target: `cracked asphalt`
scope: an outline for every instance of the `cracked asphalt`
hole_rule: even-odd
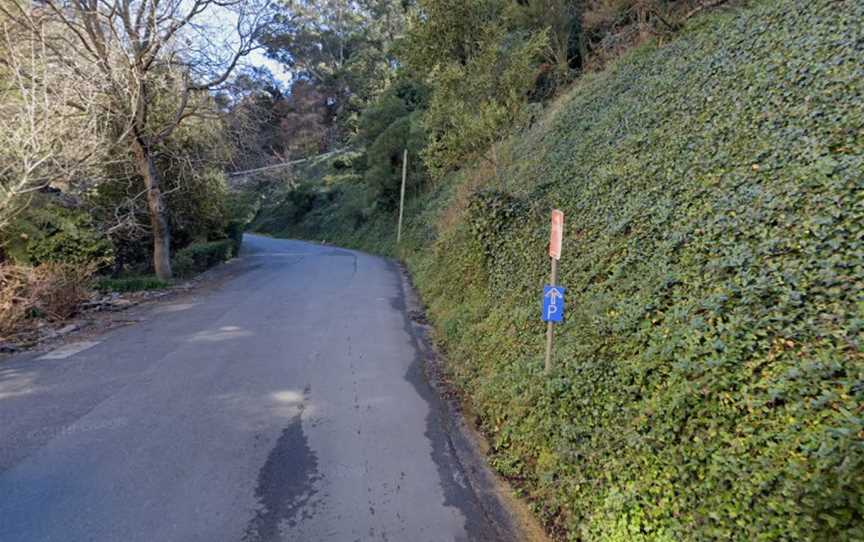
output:
[[[448,436],[447,412],[424,378],[423,356],[408,319],[401,276],[395,263],[361,253],[307,243],[247,236],[244,256],[234,264],[238,271],[220,286],[148,307],[141,322],[96,338],[95,344],[60,359],[40,359],[37,354],[21,355],[0,364],[0,542],[77,541],[411,541],[493,541],[507,538],[477,497]]]

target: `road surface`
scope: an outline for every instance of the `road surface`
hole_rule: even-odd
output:
[[[246,255],[234,264],[238,272],[219,287],[149,307],[141,322],[41,358],[32,353],[0,364],[0,542],[77,541],[388,541],[432,542],[501,539],[454,456],[442,418],[447,414],[423,377],[422,358],[406,314],[400,273],[392,262],[359,253],[319,245],[247,236]]]

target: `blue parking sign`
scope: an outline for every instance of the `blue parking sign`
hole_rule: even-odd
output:
[[[542,304],[542,320],[545,322],[560,322],[563,320],[564,308],[564,295],[566,288],[555,285],[544,285]]]

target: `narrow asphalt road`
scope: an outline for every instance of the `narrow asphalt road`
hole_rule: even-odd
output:
[[[150,307],[141,322],[107,334],[82,351],[49,359],[26,355],[0,364],[0,542],[77,541],[395,541],[500,540],[454,455],[441,417],[447,415],[424,378],[421,357],[406,314],[401,277],[393,262],[355,252],[298,242],[247,236],[246,255],[236,264],[240,271],[220,287]]]

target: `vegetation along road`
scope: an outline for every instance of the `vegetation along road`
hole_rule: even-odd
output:
[[[400,271],[389,261],[348,251],[297,242],[247,237],[246,256],[239,261],[242,271],[216,290],[186,300],[157,305],[142,323],[108,335],[90,348],[65,358],[33,361],[34,354],[5,363],[0,370],[0,536],[3,542],[181,540],[219,541],[324,540],[495,540],[504,537],[491,526],[449,445],[443,410],[423,376],[419,349],[407,319]]]
[[[652,542],[864,542],[864,0],[0,0],[0,541],[459,541]]]

